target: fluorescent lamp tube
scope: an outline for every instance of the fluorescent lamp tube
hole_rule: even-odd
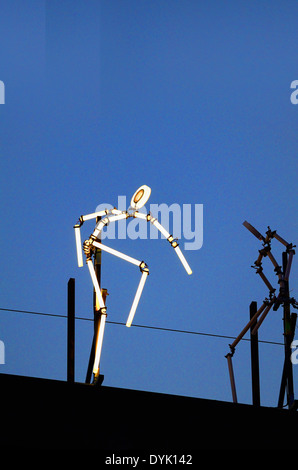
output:
[[[134,215],[137,219],[138,218],[145,220],[147,220],[147,214],[141,213],[137,211],[134,213]]]
[[[264,238],[251,224],[246,221],[244,221],[243,224],[254,236],[260,240],[264,241]]]
[[[82,267],[83,266],[82,247],[81,236],[79,227],[75,227],[75,235],[76,245],[77,255],[78,267]]]
[[[139,187],[132,197],[130,204],[130,207],[136,210],[137,210],[144,206],[148,200],[150,196],[151,192],[151,188],[146,185],[141,185],[143,186]]]
[[[101,308],[105,308],[105,305],[103,299],[98,281],[96,275],[92,261],[93,260],[88,260],[87,263],[89,270],[90,274],[93,284],[97,297],[100,307]]]
[[[285,270],[284,280],[287,281],[289,280],[289,277],[292,263],[294,252],[295,254],[294,250],[290,250],[288,259],[287,263],[286,272]]]
[[[289,243],[286,241],[276,233],[274,233],[273,237],[274,235],[274,239],[275,238],[281,243],[285,246],[288,247]]]
[[[190,276],[192,273],[192,271],[189,265],[180,249],[178,245],[174,248],[178,256],[186,271]]]
[[[127,327],[130,327],[132,323],[138,304],[144,287],[146,279],[147,279],[148,273],[147,271],[143,271],[137,290],[128,318],[126,324]]]
[[[116,250],[109,247],[98,242],[94,241],[93,244],[95,246],[103,250],[122,259],[131,263],[137,266],[140,266],[141,262],[141,261],[135,259]]]
[[[114,215],[109,217],[109,222],[114,222],[120,220],[125,219],[127,218],[127,214],[125,213],[120,213],[122,214]]]
[[[167,239],[169,238],[170,234],[157,220],[158,219],[151,219],[151,223],[161,232],[163,236]]]
[[[101,211],[89,214],[82,216],[83,221],[91,220],[92,219],[97,217],[101,217],[105,215],[106,215],[106,210],[102,210],[104,211]]]
[[[93,373],[96,374],[98,373],[102,348],[104,332],[106,319],[106,314],[102,314],[100,318],[100,324],[98,333],[96,341],[95,352],[95,356],[93,368]]]

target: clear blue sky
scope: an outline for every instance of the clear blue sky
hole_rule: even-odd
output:
[[[185,252],[194,274],[187,277],[168,245],[163,240],[113,240],[110,245],[132,256],[145,258],[150,267],[150,274],[135,319],[135,323],[216,334],[236,336],[248,320],[249,303],[254,300],[261,302],[268,293],[262,282],[250,267],[256,258],[261,245],[241,224],[246,219],[263,232],[270,226],[291,242],[297,242],[297,163],[298,109],[290,100],[292,80],[298,79],[297,58],[297,26],[298,4],[294,1],[238,1],[150,0],[83,0],[43,1],[2,0],[0,23],[0,78],[5,84],[5,105],[0,106],[1,196],[1,258],[2,274],[0,307],[62,314],[66,314],[66,288],[69,277],[76,277],[76,315],[92,319],[92,287],[87,268],[77,269],[73,227],[79,215],[91,212],[102,202],[117,204],[118,195],[131,196],[138,186],[145,183],[152,188],[150,203],[204,204],[204,244],[200,250]],[[225,356],[230,340],[125,327],[107,324],[102,357],[102,370],[107,385],[230,401],[231,395]],[[60,379],[66,379],[66,320],[8,312],[0,312],[0,338],[6,346],[6,365],[0,365],[0,372]],[[103,287],[109,288],[108,320],[125,322],[139,277],[135,269],[105,255],[102,269]],[[283,364],[282,346],[260,344],[262,405],[276,406]],[[239,402],[251,403],[249,342],[240,342],[233,357]],[[76,321],[76,379],[84,382],[92,336],[92,322]],[[282,342],[282,309],[268,316],[259,334],[260,339]],[[292,295],[297,297],[297,262],[294,258],[291,280]],[[269,260],[265,259],[264,270],[272,282],[277,284]],[[277,241],[272,247],[279,262],[282,250]],[[294,378],[298,394],[298,366],[294,366]],[[86,224],[85,236],[92,232],[92,225]]]

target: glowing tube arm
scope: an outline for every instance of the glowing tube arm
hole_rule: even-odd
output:
[[[175,246],[175,251],[179,258],[187,273],[187,274],[191,275],[192,273],[192,271],[180,248],[179,249],[178,243],[176,247]]]
[[[108,214],[109,212],[109,210],[105,209],[107,210],[104,210],[89,214],[81,216],[82,223],[83,222],[99,217],[102,217]]]
[[[151,218],[151,222],[162,234],[171,244],[175,250],[175,251],[179,258],[187,273],[190,275],[192,274],[192,271],[181,250],[178,245],[177,241],[169,233],[155,218]]]
[[[150,213],[148,214],[141,213],[137,211],[133,213],[133,215],[134,217],[149,221],[160,231],[163,236],[167,239],[170,237],[170,233],[160,224],[156,218],[152,217]]]
[[[151,223],[160,231],[163,236],[167,239],[169,238],[170,234],[158,221],[157,219],[152,217],[150,220]]]
[[[136,211],[134,214],[134,217],[149,221],[154,225],[171,244],[179,258],[187,273],[190,275],[193,273],[181,250],[178,245],[178,244],[177,240],[173,238],[173,236],[169,234],[169,233],[157,220],[157,219],[151,216],[150,213],[146,215],[147,214],[140,213]]]
[[[75,235],[76,245],[77,255],[78,267],[82,267],[83,266],[82,247],[81,236],[80,231],[80,227],[78,226],[76,226],[74,227],[75,231]]]
[[[138,304],[149,272],[148,268],[146,269],[145,267],[145,270],[143,270],[142,274],[133,303],[125,326],[130,327],[132,323]]]
[[[100,320],[100,324],[99,329],[96,340],[95,352],[95,356],[93,368],[93,372],[96,376],[97,375],[99,371],[99,367],[102,348],[104,333],[106,318],[107,316],[105,310],[101,315]]]
[[[92,235],[96,239],[100,234],[104,226],[109,224],[110,222],[114,222],[120,220],[125,219],[128,217],[128,213],[119,211],[116,209],[112,209],[111,212],[112,213],[117,215],[108,216],[102,219],[98,222]]]
[[[95,241],[94,240],[93,245],[101,249],[102,250],[107,252],[122,259],[131,263],[137,266],[140,266],[141,262],[141,261],[138,260],[120,252],[114,249]]]

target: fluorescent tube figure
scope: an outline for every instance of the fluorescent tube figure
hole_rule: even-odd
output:
[[[130,327],[132,323],[149,271],[148,265],[143,261],[138,260],[109,247],[101,243],[100,236],[104,227],[112,222],[114,222],[131,217],[142,219],[154,225],[168,241],[174,249],[186,271],[190,275],[192,271],[181,250],[176,239],[149,213],[148,214],[140,213],[139,209],[143,207],[149,199],[151,192],[151,188],[143,184],[134,194],[131,199],[130,206],[127,211],[121,211],[116,208],[108,209],[90,214],[80,216],[78,223],[74,226],[77,254],[78,267],[83,267],[82,246],[80,228],[85,221],[100,218],[95,227],[93,232],[88,239],[83,242],[83,250],[86,256],[86,261],[90,274],[99,306],[100,318],[100,325],[96,340],[95,351],[95,356],[93,368],[94,378],[98,377],[101,352],[102,347],[107,310],[100,286],[97,278],[92,260],[92,256],[96,248],[98,248],[135,265],[138,266],[141,272],[141,278],[127,319],[126,326]]]
[[[255,324],[251,332],[252,335],[256,334],[272,307],[276,311],[281,304],[288,305],[292,304],[294,308],[298,308],[298,303],[294,298],[290,298],[287,293],[288,287],[288,283],[293,257],[295,253],[294,249],[295,245],[286,241],[279,235],[269,227],[265,237],[254,227],[245,220],[243,224],[255,237],[263,243],[263,247],[260,251],[257,259],[252,267],[256,269],[256,273],[258,274],[269,290],[269,299],[265,298],[262,305],[253,316],[230,346],[230,351],[226,356],[228,364],[233,400],[237,403],[237,397],[232,363],[232,359],[237,345],[249,329]],[[283,272],[281,265],[279,266],[271,251],[271,241],[275,238],[286,247],[287,266]],[[263,272],[262,259],[268,256],[274,267],[274,273],[278,276],[279,290],[278,296],[275,295],[276,290],[271,284]],[[296,317],[292,316],[290,321],[293,322],[294,317],[296,323]],[[295,326],[292,333],[294,338]]]

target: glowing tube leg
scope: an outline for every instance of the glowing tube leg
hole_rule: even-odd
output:
[[[92,261],[93,260],[88,260],[87,263],[89,270],[90,274],[93,284],[96,294],[99,304],[100,308],[105,308],[105,306],[102,295],[96,275]]]
[[[82,247],[81,236],[79,227],[75,227],[75,236],[76,244],[77,256],[78,266],[81,267],[83,266]]]
[[[133,303],[125,326],[130,327],[132,323],[138,304],[148,275],[149,274],[147,271],[143,271],[142,274]]]
[[[100,321],[100,325],[98,333],[96,340],[95,353],[95,358],[93,368],[93,372],[96,376],[98,374],[101,354],[103,341],[103,340],[106,318],[107,315],[104,312],[101,316]]]
[[[94,241],[93,244],[95,246],[103,250],[120,258],[133,264],[140,267],[141,261],[135,259],[116,250],[109,247],[98,242]]]
[[[189,265],[180,249],[178,245],[174,248],[174,249],[185,269],[188,274],[191,275],[192,273],[192,271]]]

